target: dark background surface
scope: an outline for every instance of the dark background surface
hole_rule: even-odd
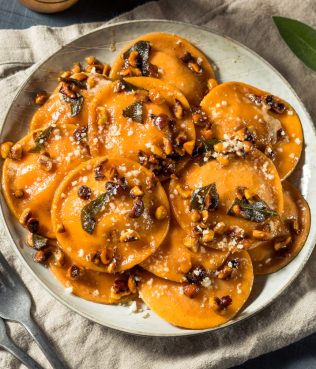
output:
[[[26,28],[34,25],[63,26],[79,23],[90,22],[99,22],[108,20],[139,5],[148,2],[148,0],[117,0],[113,1],[99,0],[81,0],[71,8],[61,13],[53,14],[41,14],[33,12],[19,4],[18,0],[0,0],[0,29],[11,29]],[[316,369],[316,333],[302,340],[283,349],[270,353],[249,361],[242,365],[234,368],[235,369]]]

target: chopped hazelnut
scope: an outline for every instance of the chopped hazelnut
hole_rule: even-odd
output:
[[[72,265],[72,266],[68,268],[67,273],[67,277],[68,277],[73,280],[75,280],[79,278],[84,275],[84,270],[80,267],[76,265]]]
[[[37,93],[35,97],[35,104],[39,105],[43,105],[47,100],[48,99],[48,95],[46,91],[41,91]]]
[[[86,57],[85,60],[88,65],[92,65],[97,63],[97,59],[93,56],[88,56],[90,57]]]
[[[36,251],[33,257],[33,260],[37,263],[42,263],[46,262],[47,259],[49,255],[44,251],[46,250],[39,250],[37,251]]]
[[[10,150],[9,157],[14,160],[21,160],[23,155],[23,148],[21,144],[17,143],[13,145]]]
[[[132,198],[140,197],[144,196],[144,193],[141,187],[136,185],[137,186],[135,186],[130,190],[130,194]]]
[[[192,141],[188,141],[183,144],[183,147],[186,153],[189,153],[187,154],[192,155],[195,145],[195,140],[190,140]]]
[[[13,142],[7,141],[9,142],[5,142],[1,144],[1,146],[0,150],[2,159],[6,159],[10,154],[11,149],[13,145]]]
[[[24,192],[22,189],[18,189],[14,191],[13,190],[13,195],[16,199],[20,199],[23,198],[25,193]]]
[[[189,235],[187,235],[184,239],[184,246],[191,250],[191,251],[196,252],[198,251],[198,239]]]
[[[134,275],[130,275],[128,279],[128,288],[132,293],[136,293],[137,289],[137,282],[136,284],[135,276]]]
[[[173,113],[176,119],[183,119],[184,114],[184,110],[182,105],[180,101],[176,99],[175,102],[174,106],[173,107]]]
[[[226,296],[221,297],[223,298],[216,297],[218,296],[212,297],[211,297],[209,302],[210,304],[210,305],[214,311],[221,312],[227,309],[232,303],[232,298],[228,295]]]
[[[72,68],[71,70],[72,74],[79,73],[81,72],[82,68],[80,63],[75,63]]]
[[[49,154],[50,153],[44,153],[39,155],[38,161],[42,170],[49,172],[52,171],[53,167],[53,162]]]
[[[200,287],[198,285],[194,284],[188,284],[190,285],[186,285],[183,289],[184,294],[190,298],[194,298],[199,292],[200,291]]]
[[[214,231],[209,229],[205,231],[204,231],[202,236],[201,241],[203,244],[206,244],[212,241],[213,241],[214,237]]]
[[[97,82],[95,79],[96,78],[90,77],[88,77],[87,82],[86,82],[88,87],[91,89],[96,86]]]
[[[186,185],[187,186],[183,186],[179,184],[176,187],[176,189],[178,193],[182,199],[187,199],[191,197],[192,192],[190,188]]]
[[[78,190],[78,195],[81,199],[86,200],[88,200],[90,197],[92,192],[90,187],[86,186],[87,185],[82,185]]]
[[[133,206],[130,212],[129,213],[129,217],[134,218],[138,218],[143,214],[144,210],[144,204],[141,198],[140,197],[136,197],[133,202]]]
[[[229,163],[229,159],[228,155],[218,155],[216,158],[217,162],[222,166],[227,166]]]
[[[201,216],[200,212],[196,210],[192,210],[191,213],[191,214],[190,218],[193,223],[196,223],[200,221],[201,220]]]
[[[253,238],[260,240],[270,240],[272,236],[271,237],[271,233],[264,231],[257,230],[253,230],[252,233]]]
[[[218,222],[213,229],[214,233],[217,234],[222,235],[226,230],[226,224],[223,222]]]
[[[162,205],[158,207],[155,212],[155,218],[158,220],[163,220],[168,216],[168,212],[165,206]]]
[[[152,153],[160,158],[166,158],[166,155],[163,150],[159,147],[155,145],[151,145],[150,148],[150,150]]]
[[[172,144],[170,140],[164,137],[163,140],[163,151],[164,151],[166,155],[168,155],[172,154],[173,150]]]
[[[109,117],[108,112],[106,108],[102,106],[99,106],[97,109],[97,113],[98,117],[97,124],[101,126],[103,126],[109,123]]]
[[[128,58],[128,64],[133,67],[137,67],[138,65],[139,57],[139,53],[136,51],[131,51]]]
[[[19,220],[20,224],[25,226],[26,225],[28,220],[31,216],[31,209],[27,208],[23,210],[19,218]]]
[[[126,230],[121,232],[121,234],[119,240],[121,242],[134,242],[140,240],[140,236],[139,233],[134,230],[130,229],[128,229]]]
[[[103,248],[100,254],[100,259],[102,263],[102,264],[107,265],[110,263],[109,251],[106,247],[104,248]]]

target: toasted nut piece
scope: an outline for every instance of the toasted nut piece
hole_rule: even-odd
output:
[[[102,74],[106,76],[109,76],[109,74],[111,70],[111,68],[109,64],[104,64]]]
[[[211,139],[213,136],[213,131],[210,129],[203,129],[202,131],[201,129],[201,133],[200,131],[202,137],[206,139]]]
[[[82,68],[80,63],[75,63],[72,68],[71,70],[72,74],[79,73],[81,72]]]
[[[251,151],[253,147],[252,143],[249,141],[243,141],[243,149],[245,153],[247,153]]]
[[[133,67],[137,67],[139,58],[139,53],[136,51],[131,51],[129,56],[128,59],[128,64]]]
[[[202,243],[206,244],[210,242],[214,239],[214,231],[209,229],[204,231],[203,230],[203,234],[201,240]]]
[[[193,223],[196,223],[200,221],[201,220],[201,216],[200,212],[196,210],[192,210],[191,213],[191,214],[190,218]]]
[[[83,186],[80,186],[77,192],[79,198],[83,199],[84,200],[88,200],[90,197],[92,193],[92,192],[91,188],[85,185],[81,185]]]
[[[234,276],[237,272],[237,269],[229,266],[230,265],[224,265],[224,266],[219,272],[217,276],[217,278],[222,279],[228,279],[234,277]]]
[[[59,233],[63,233],[65,232],[65,228],[63,224],[59,223],[61,224],[57,224],[56,228],[56,232]]]
[[[191,189],[188,188],[188,186],[185,186],[185,187],[179,184],[176,187],[177,192],[178,192],[182,199],[186,199],[190,198],[192,193]]]
[[[130,190],[130,194],[132,198],[140,197],[144,196],[144,193],[141,187],[136,185],[137,186],[135,186]]]
[[[137,285],[136,282],[135,277],[134,275],[130,275],[128,279],[127,285],[128,283],[128,288],[131,292],[132,293],[136,293],[137,289]]]
[[[35,97],[35,104],[39,105],[43,105],[47,100],[49,96],[48,95],[46,91],[41,91],[37,93]]]
[[[0,148],[1,154],[2,159],[6,159],[10,154],[11,149],[13,145],[13,142],[9,141],[2,143]]]
[[[130,218],[138,218],[143,214],[144,210],[144,204],[141,198],[142,197],[136,197],[133,202],[133,206],[131,210],[128,215],[129,215]]]
[[[50,153],[42,153],[44,154],[40,154],[38,160],[39,163],[41,168],[42,169],[48,172],[53,170],[53,162],[49,154]]]
[[[214,151],[220,153],[224,152],[224,146],[223,142],[220,142],[214,145]]]
[[[205,223],[208,219],[209,215],[209,212],[207,210],[203,210],[201,213],[202,217],[202,221]]]
[[[192,71],[196,73],[201,73],[202,71],[202,69],[198,64],[193,62],[189,62],[188,64],[188,68]]]
[[[27,208],[23,210],[19,218],[19,220],[20,224],[25,226],[26,225],[28,220],[31,216],[31,209]]]
[[[111,288],[111,293],[110,297],[114,300],[120,300],[122,297],[130,295],[131,293],[128,286],[128,281],[123,275],[120,279],[120,277],[115,280],[113,285]]]
[[[107,271],[109,273],[115,273],[117,269],[117,265],[118,263],[116,258],[113,258],[111,262],[108,266]]]
[[[67,78],[71,76],[71,72],[69,71],[65,71],[59,76],[62,78]]]
[[[102,126],[108,123],[109,123],[109,117],[108,112],[106,108],[102,106],[99,106],[97,109],[98,115],[98,119],[97,124]]]
[[[23,148],[21,144],[17,143],[13,145],[10,150],[9,157],[14,160],[21,160],[23,155]]]
[[[244,191],[244,195],[246,198],[248,200],[254,197],[255,196],[257,195],[253,192],[253,191],[249,189],[245,189]]]
[[[150,89],[152,90],[149,90],[149,99],[155,104],[160,105],[164,103],[165,102],[165,98],[162,96],[160,92],[154,89]]]
[[[208,87],[209,91],[210,91],[219,84],[217,82],[215,79],[209,79],[207,82]]]
[[[300,232],[300,228],[299,224],[298,219],[289,219],[288,222],[292,230],[297,234],[301,233]]]
[[[22,189],[18,189],[13,192],[13,196],[17,199],[19,199],[23,198],[25,193],[24,192]]]
[[[223,166],[227,166],[229,163],[229,156],[227,155],[221,155],[221,154],[217,156],[216,159],[219,164]]]
[[[272,236],[269,232],[257,230],[253,230],[252,233],[253,238],[260,240],[270,240]]]
[[[166,156],[162,149],[155,145],[151,145],[150,147],[150,151],[155,155],[161,158],[166,158]]]
[[[110,259],[109,253],[107,248],[105,248],[107,247],[103,248],[100,254],[100,259],[102,263],[102,264],[107,265],[109,264],[111,260]]]
[[[221,297],[223,298],[216,297],[218,296],[212,297],[210,298],[209,303],[212,309],[217,312],[221,312],[227,309],[232,303],[232,298],[228,295],[226,296]]]
[[[86,82],[88,87],[91,89],[91,88],[95,87],[97,82],[96,81],[93,77],[89,77],[87,80],[87,82]]]
[[[196,252],[198,251],[198,239],[189,235],[187,235],[184,239],[184,246],[191,250],[191,251]]]
[[[233,213],[237,215],[240,215],[241,213],[241,209],[239,205],[234,205],[232,208]]]
[[[54,264],[59,267],[63,266],[65,262],[65,256],[63,251],[58,247],[53,252],[54,260]]]
[[[97,59],[93,56],[88,56],[90,57],[86,57],[85,60],[88,65],[92,65],[97,63]]]
[[[288,236],[284,241],[276,242],[274,244],[274,249],[275,251],[279,251],[279,250],[287,248],[288,246],[292,241],[292,237],[290,236]]]
[[[103,65],[101,64],[90,64],[92,65],[88,65],[85,69],[86,72],[89,73],[97,73],[101,74],[103,70]]]
[[[226,230],[226,224],[223,222],[218,222],[213,229],[213,230],[215,233],[216,234],[222,235]]]
[[[79,278],[84,275],[84,270],[80,267],[76,265],[72,265],[67,271],[67,277],[73,280],[75,280]]]
[[[38,233],[39,227],[39,220],[35,218],[29,217],[26,222],[27,229],[28,229],[30,233]]]
[[[188,284],[190,285],[186,285],[183,289],[184,294],[190,298],[194,298],[199,292],[200,291],[200,287],[198,285],[194,284]]]
[[[173,149],[172,144],[170,140],[164,137],[163,140],[163,151],[164,151],[166,155],[170,155],[173,151]]]
[[[192,141],[188,141],[183,144],[183,147],[186,153],[189,153],[187,154],[192,155],[194,148],[195,144],[195,140],[190,140]]]
[[[155,212],[155,218],[158,220],[163,220],[168,216],[168,212],[165,206],[162,205],[158,207]]]
[[[175,102],[175,103],[173,107],[173,112],[174,116],[178,119],[183,119],[184,114],[184,110],[182,105],[180,101],[176,99]]]
[[[43,250],[39,250],[37,251],[36,251],[33,257],[33,260],[37,263],[44,263],[47,259],[49,255]]]
[[[119,73],[122,77],[133,76],[141,76],[142,74],[141,70],[138,68],[133,67],[129,67],[124,69]]]
[[[132,242],[140,240],[140,236],[139,233],[134,230],[130,229],[128,229],[126,230],[121,232],[121,234],[119,240],[121,242]]]

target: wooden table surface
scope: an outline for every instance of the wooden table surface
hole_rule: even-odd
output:
[[[63,26],[69,25],[77,23],[106,21],[124,12],[132,9],[136,6],[149,1],[147,0],[117,0],[113,1],[97,0],[81,0],[76,5],[62,13],[54,14],[41,14],[33,12],[19,4],[18,0],[0,0],[0,29],[20,29],[29,27],[34,25]],[[313,335],[280,350],[270,353],[249,361],[240,366],[233,368],[236,369],[316,369],[316,334]]]

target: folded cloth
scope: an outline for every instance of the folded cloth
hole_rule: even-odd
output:
[[[315,252],[303,271],[291,286],[270,306],[250,319],[219,331],[193,337],[167,338],[136,337],[106,328],[93,323],[69,310],[51,297],[30,275],[21,265],[11,248],[1,225],[0,230],[0,249],[17,270],[34,297],[34,317],[50,337],[56,348],[71,368],[82,369],[127,369],[162,369],[171,368],[176,369],[193,368],[197,369],[226,368],[239,364],[251,358],[287,345],[316,331],[316,269],[314,265],[316,258]],[[163,0],[143,5],[111,21],[157,18],[172,19],[205,26],[230,36],[256,51],[283,73],[316,119],[316,108],[313,94],[316,76],[297,59],[280,38],[270,16],[275,14],[296,18],[313,25],[315,10],[315,0],[306,0],[299,3],[286,0],[211,0]],[[69,41],[103,25],[96,23],[59,28],[51,28],[40,26],[18,31],[0,30],[0,77],[1,123],[16,91],[25,79],[36,67],[38,62]],[[50,368],[43,355],[25,330],[16,324],[10,322],[10,331],[14,340],[42,364],[44,368]],[[18,361],[4,351],[0,351],[0,368],[7,369],[24,368]]]

